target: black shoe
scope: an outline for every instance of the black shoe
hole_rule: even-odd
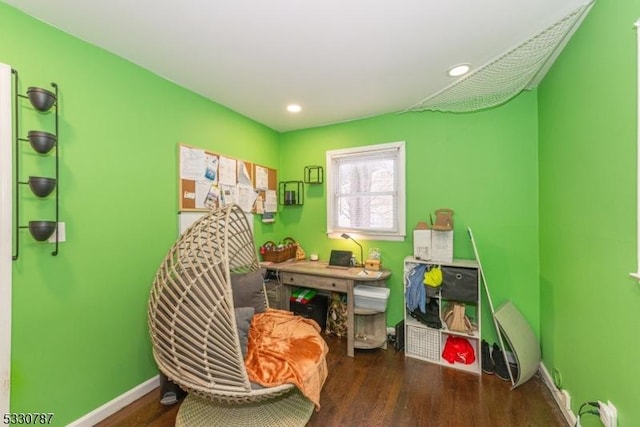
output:
[[[486,374],[490,375],[494,374],[495,370],[493,362],[491,358],[490,350],[488,342],[482,339],[481,348],[481,358],[482,372]]]
[[[495,372],[497,376],[501,379],[506,381],[510,381],[510,377],[507,364],[504,355],[498,345],[495,342],[493,345],[491,357],[493,361],[495,368]]]

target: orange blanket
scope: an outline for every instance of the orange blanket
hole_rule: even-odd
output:
[[[295,384],[306,397],[315,404],[316,410],[320,408],[319,402],[321,390],[327,376],[328,370],[325,357],[328,351],[328,346],[320,334],[320,328],[315,321],[296,316],[287,311],[272,309],[265,312],[256,314],[252,319],[248,337],[248,349],[245,363],[250,381],[267,387],[290,383]]]

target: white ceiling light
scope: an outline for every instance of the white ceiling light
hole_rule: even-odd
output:
[[[447,74],[452,77],[456,77],[461,76],[467,73],[470,69],[470,65],[466,64],[460,64],[455,66],[448,70]]]
[[[301,111],[301,106],[297,104],[290,104],[286,106],[287,111],[288,111],[292,113],[297,113]]]

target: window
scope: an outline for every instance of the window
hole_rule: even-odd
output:
[[[328,233],[331,238],[346,232],[353,233],[364,239],[403,240],[405,236],[405,145],[403,141],[348,149],[328,151],[326,155],[327,173],[327,217]]]

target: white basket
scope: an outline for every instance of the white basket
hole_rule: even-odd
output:
[[[408,355],[426,360],[439,362],[441,357],[440,352],[440,334],[438,330],[429,329],[427,328],[408,325],[407,327],[405,341],[405,351]]]

